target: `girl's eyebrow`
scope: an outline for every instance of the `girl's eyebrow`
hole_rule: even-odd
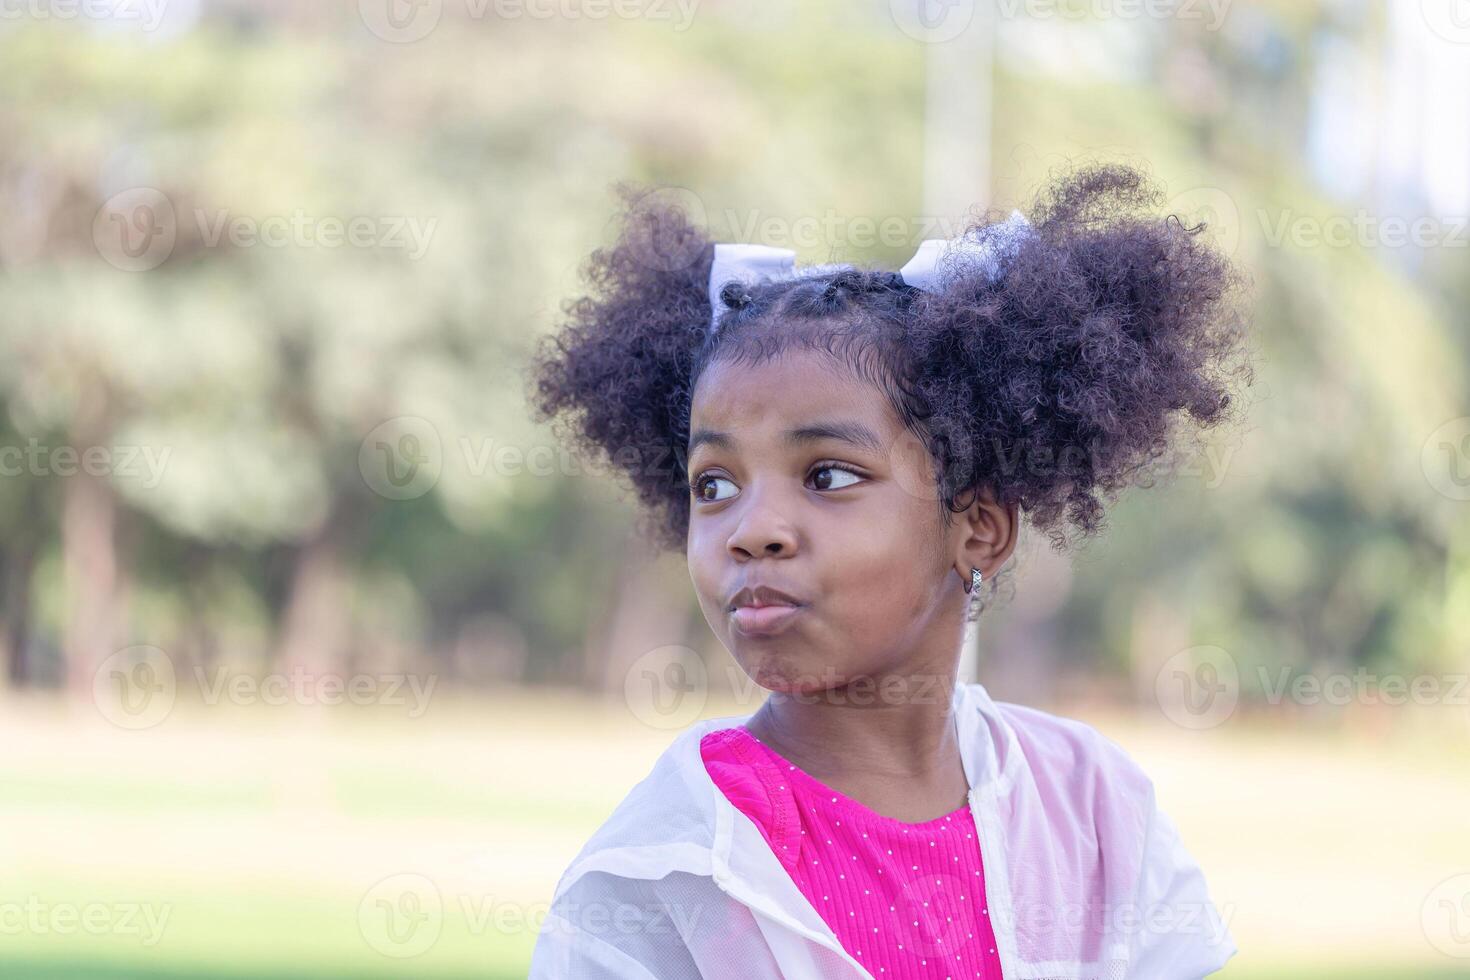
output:
[[[795,446],[825,439],[832,439],[849,443],[881,455],[883,450],[881,441],[871,429],[859,422],[847,420],[817,422],[789,430],[785,434],[783,440],[787,445]],[[691,433],[687,453],[691,456],[697,447],[706,443],[728,451],[734,451],[737,440],[729,433],[716,430],[700,429]]]

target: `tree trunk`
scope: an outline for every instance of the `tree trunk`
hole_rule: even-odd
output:
[[[342,515],[335,510],[322,526],[299,550],[282,616],[275,657],[277,669],[287,672],[299,670],[311,675],[341,673],[346,667],[350,629],[349,612],[348,573],[341,554],[347,530]]]
[[[651,560],[630,546],[625,566],[613,577],[617,582],[612,606],[604,624],[590,633],[586,654],[586,670],[593,685],[605,693],[615,694],[623,691],[627,674],[639,657],[658,647],[686,642],[690,614],[682,598],[688,587],[687,574],[668,556]]]
[[[61,524],[66,606],[63,642],[68,687],[77,697],[90,697],[94,672],[114,650],[115,600],[117,565],[115,545],[116,501],[105,479],[80,470],[62,479],[64,485]]]
[[[31,587],[36,557],[35,540],[28,535],[6,554],[4,569],[3,594],[3,631],[0,635],[0,643],[4,644],[7,682],[11,689],[27,687],[31,680],[26,648],[29,640],[30,624]]]

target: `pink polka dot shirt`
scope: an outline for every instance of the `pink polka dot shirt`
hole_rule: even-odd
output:
[[[968,805],[931,821],[909,823],[877,814],[792,765],[741,726],[710,732],[699,743],[707,772],[731,803],[754,822],[798,887],[832,929],[843,947],[874,976],[888,980],[916,980],[934,978],[1001,980],[1002,975],[985,898],[985,881],[975,824]]]

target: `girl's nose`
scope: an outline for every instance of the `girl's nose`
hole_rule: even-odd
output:
[[[783,514],[778,501],[768,496],[764,499],[750,500],[727,541],[727,549],[737,560],[761,557],[789,557],[796,553],[798,538],[795,527]]]

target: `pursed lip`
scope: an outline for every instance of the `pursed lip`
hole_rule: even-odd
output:
[[[792,594],[768,585],[745,586],[732,596],[727,608],[733,631],[751,637],[771,637],[783,631],[802,614],[805,603]]]
[[[753,587],[749,586],[743,587],[732,595],[727,606],[727,612],[744,607],[789,606],[802,606],[803,602],[793,595],[771,586],[759,585]]]

